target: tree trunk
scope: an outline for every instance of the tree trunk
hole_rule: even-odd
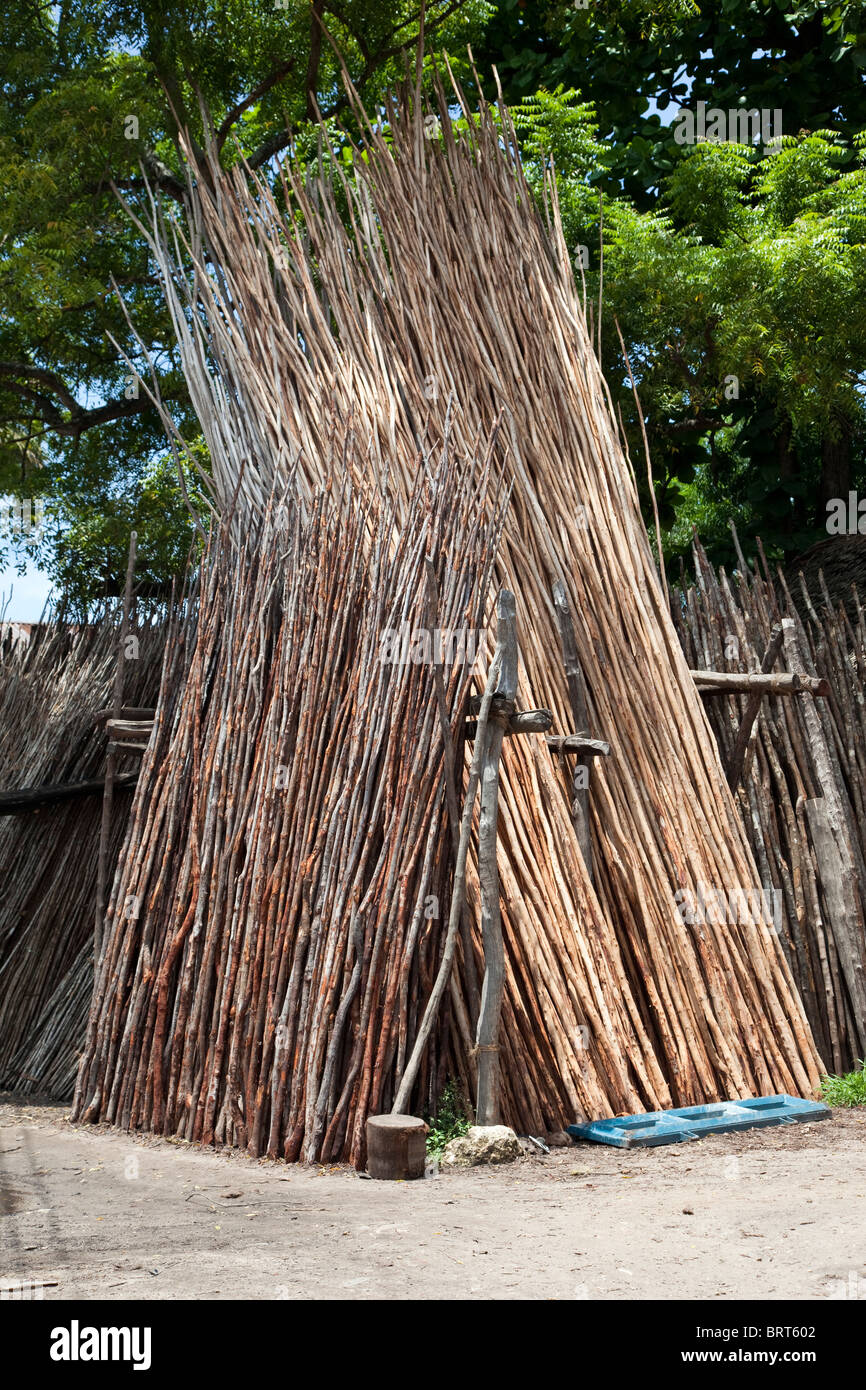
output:
[[[828,430],[822,438],[821,449],[821,461],[822,465],[817,523],[822,526],[826,523],[828,502],[835,498],[847,498],[851,483],[851,422],[845,417],[840,417]]]

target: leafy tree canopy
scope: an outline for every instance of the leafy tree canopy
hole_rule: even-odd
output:
[[[617,335],[621,329],[643,408],[667,548],[681,550],[696,522],[718,558],[726,558],[728,518],[787,555],[822,533],[824,501],[866,483],[862,324],[866,5],[745,0],[432,0],[425,16],[428,53],[447,48],[467,74],[467,41],[482,75],[496,65],[535,184],[553,161],[566,230],[594,320],[600,295],[602,359],[626,427],[638,478],[645,475],[641,425]],[[195,537],[158,421],[124,358],[146,371],[131,321],[158,370],[161,393],[205,465],[207,461],[187,399],[162,296],[147,249],[111,189],[140,200],[144,177],[170,203],[180,196],[179,128],[204,141],[202,109],[210,111],[221,159],[243,156],[264,172],[292,137],[303,151],[316,106],[335,121],[349,118],[332,37],[368,104],[404,73],[418,42],[419,5],[378,0],[183,0],[169,6],[145,0],[44,4],[26,0],[0,17],[4,98],[0,129],[0,493],[44,499],[44,531],[22,542],[79,606],[121,587],[129,528],[139,530],[140,577],[157,592],[179,573]],[[672,109],[701,101],[726,111],[781,110],[784,136],[779,154],[745,144],[679,144]]]
[[[190,547],[194,533],[166,459],[164,434],[144,391],[138,389],[125,356],[146,376],[145,364],[131,322],[159,372],[160,390],[187,439],[196,437],[162,293],[145,245],[112,190],[112,183],[133,202],[142,196],[144,174],[162,199],[180,197],[179,129],[203,142],[203,110],[209,111],[221,156],[232,161],[239,150],[259,169],[302,133],[317,108],[336,119],[347,112],[334,40],[365,100],[372,102],[403,73],[417,46],[420,6],[401,0],[195,0],[69,0],[57,5],[24,0],[4,9],[0,23],[3,99],[0,121],[0,425],[0,494],[43,499],[46,522],[40,535],[25,536],[17,558],[31,554],[78,602],[116,591],[122,583],[130,524],[140,527],[141,574],[147,583],[166,585]],[[490,10],[483,0],[434,0],[426,6],[425,29],[431,49],[447,46],[463,54]],[[0,537],[0,560],[9,553],[9,534]]]
[[[634,459],[644,459],[641,427],[618,341],[617,322],[623,334],[645,416],[667,548],[681,551],[697,523],[715,558],[732,558],[727,522],[733,518],[747,537],[759,532],[775,555],[790,555],[825,533],[826,500],[866,483],[863,316],[864,196],[861,130],[866,126],[866,6],[765,0],[675,0],[667,7],[555,4],[502,0],[487,28],[482,61],[495,61],[538,181],[546,160],[553,159],[570,244],[582,250],[590,312],[598,299],[601,205],[604,225],[603,361],[626,425]],[[781,110],[783,138],[779,154],[728,135],[731,143],[679,144],[675,135],[674,108],[696,109],[699,100],[726,113]]]
[[[600,139],[593,111],[574,91],[528,97],[514,110],[531,177],[539,190],[550,155],[555,159],[565,232],[586,285],[588,314],[594,317],[599,288],[601,206],[604,211],[602,359],[625,420],[639,478],[644,476],[642,429],[618,337],[621,330],[646,424],[658,502],[670,549],[687,547],[694,523],[719,556],[728,558],[730,519],[749,537],[759,533],[778,555],[802,549],[823,533],[826,500],[866,481],[866,320],[859,309],[866,287],[866,175],[861,136],[850,145],[831,131],[784,138],[779,153],[767,155],[744,144],[697,145],[675,165],[653,210],[642,212],[625,197],[601,200],[596,176],[616,158],[616,149]]]
[[[477,54],[482,73],[495,64],[506,100],[511,104],[542,89],[574,88],[596,108],[600,129],[614,154],[606,177],[609,191],[618,192],[621,186],[640,208],[653,205],[664,177],[682,153],[669,126],[674,108],[703,101],[722,109],[750,108],[782,111],[784,133],[832,128],[849,139],[866,125],[866,3],[835,4],[815,0],[669,0],[660,6],[643,0],[585,0],[499,0]]]

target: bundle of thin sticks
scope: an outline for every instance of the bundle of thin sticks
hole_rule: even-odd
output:
[[[0,1088],[23,1094],[46,1096],[56,1100],[69,1101],[73,1095],[76,1076],[84,1042],[93,986],[93,960],[92,941],[85,935],[93,920],[93,891],[87,895],[80,924],[86,939],[69,967],[56,975],[55,987],[31,1022],[17,1050],[10,1058],[0,1079]],[[119,809],[120,815],[117,833],[111,851],[115,861],[121,845],[131,799],[127,797]],[[87,845],[87,864],[92,865],[99,834],[98,824],[90,835],[94,847]],[[45,954],[51,962],[51,952],[46,950]]]
[[[366,1114],[388,1108],[404,1071],[438,967],[450,896],[452,853],[445,815],[444,755],[463,723],[500,521],[501,503],[488,494],[488,466],[455,457],[445,450],[415,457],[416,480],[404,524],[381,493],[361,498],[348,486],[315,497],[307,519],[291,499],[270,505],[263,520],[232,542],[230,515],[205,557],[195,627],[168,649],[163,699],[143,770],[121,873],[115,882],[87,1050],[76,1093],[74,1114],[296,1160],[364,1159]],[[428,1045],[413,1093],[416,1107],[428,1112],[448,1075],[467,1075],[472,1038],[457,990]],[[349,433],[327,461],[334,476],[355,466]],[[445,743],[434,690],[439,670],[449,726]]]
[[[516,594],[521,644],[520,705],[553,709],[558,732],[572,724],[550,589],[561,581],[574,617],[592,735],[609,740],[613,751],[594,777],[590,804],[597,870],[594,884],[584,866],[570,815],[568,778],[539,735],[506,741],[501,788],[499,862],[509,975],[503,1017],[503,1070],[510,1083],[503,1117],[528,1132],[560,1127],[568,1119],[780,1090],[808,1094],[819,1080],[819,1061],[785,955],[768,922],[688,923],[677,907],[682,890],[760,888],[760,878],[674,628],[640,514],[634,478],[619,439],[563,241],[552,181],[544,219],[536,209],[522,173],[507,111],[471,113],[455,88],[466,121],[458,132],[440,87],[434,111],[412,92],[388,107],[385,136],[356,108],[366,147],[356,151],[353,183],[324,166],[314,177],[286,162],[277,196],[247,170],[197,169],[191,153],[188,233],[154,215],[153,237],[193,399],[211,450],[215,499],[220,508],[237,494],[237,518],[261,515],[274,488],[292,475],[308,501],[329,478],[327,439],[331,410],[352,416],[369,449],[349,462],[356,487],[386,482],[407,514],[418,441],[441,439],[449,410],[454,438],[470,454],[477,434],[503,413],[501,461],[512,492],[497,564],[497,578]],[[471,989],[464,958],[458,981],[472,1023]]]
[[[96,793],[0,818],[0,1087],[70,1097],[84,1037],[92,972],[91,951],[101,796]],[[33,628],[28,642],[5,643],[0,651],[0,791],[96,782],[105,774],[106,730],[94,717],[109,704],[117,657],[119,628],[116,613],[106,613],[88,624],[70,625],[51,617]],[[141,618],[133,628],[127,668],[127,692],[131,704],[152,706],[158,692],[164,628],[157,618]],[[132,792],[119,791],[110,850],[113,864],[123,839]]]
[[[730,580],[722,568],[716,575],[699,543],[694,546],[695,584],[685,587],[674,609],[687,658],[694,669],[759,671],[765,653],[774,650],[773,669],[824,677],[829,688],[827,697],[766,695],[748,738],[736,749],[748,702],[748,696],[710,697],[705,703],[725,764],[737,763],[732,778],[764,886],[771,897],[781,941],[823,1057],[837,1070],[847,1071],[866,1050],[866,811],[863,789],[866,766],[866,715],[863,704],[863,680],[866,667],[866,615],[855,589],[848,604],[853,618],[824,591],[825,603],[818,609],[801,583],[803,621],[781,576],[777,590],[761,550],[762,572],[747,565],[740,551],[738,569]],[[780,629],[773,649],[773,629]]]

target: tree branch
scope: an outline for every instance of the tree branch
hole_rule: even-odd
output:
[[[59,376],[49,369],[25,362],[0,362],[0,377],[24,377],[42,382],[49,387],[61,403],[70,411],[77,411],[80,407],[73,394]]]
[[[395,42],[388,42],[412,21],[406,21],[394,27],[375,51],[370,51],[362,36],[352,30],[341,6],[329,0],[323,0],[315,8],[322,13],[315,22],[321,31],[326,32],[321,15],[329,12],[346,28],[365,60],[361,73],[353,83],[359,94],[378,67],[404,51],[417,45],[418,33]],[[292,137],[287,129],[269,137],[247,161],[251,169],[256,169],[288,146]],[[464,4],[466,0],[452,0],[434,20],[426,19],[425,32],[428,38]],[[349,105],[349,95],[344,91],[332,105],[321,113],[325,120],[338,116]],[[307,109],[309,116],[311,99],[315,94],[309,86],[310,69],[308,66]],[[316,108],[312,107],[312,116],[316,115]]]
[[[217,151],[221,150],[233,126],[243,113],[289,73],[296,64],[293,56],[281,64],[275,69],[255,88],[242,101],[238,103],[227,113],[215,136]]]
[[[185,193],[184,185],[167,165],[151,150],[146,149],[142,156],[142,163],[146,171],[161,190],[170,193],[177,201],[182,201]]]
[[[26,400],[34,403],[42,420],[46,423],[46,428],[55,429],[63,425],[63,417],[48,397],[17,381],[10,381],[5,384],[7,389]],[[32,430],[32,414],[30,429]],[[40,433],[46,433],[45,429]]]
[[[35,403],[46,430],[63,437],[79,438],[82,433],[101,425],[140,414],[153,407],[147,396],[108,402],[101,406],[87,409],[79,404],[63,381],[50,370],[26,363],[0,362],[0,379],[11,392]],[[22,377],[44,382],[68,411],[68,419],[64,417],[50,397],[17,378]],[[164,399],[176,400],[181,398],[182,392],[180,388],[164,393]]]
[[[666,423],[663,432],[671,435],[689,433],[702,433],[711,429],[719,429],[724,422],[719,420],[718,417],[698,413],[696,416]]]

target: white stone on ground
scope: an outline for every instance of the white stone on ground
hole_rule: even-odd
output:
[[[472,1126],[464,1136],[451,1140],[444,1149],[440,1161],[442,1169],[509,1162],[522,1157],[523,1151],[520,1142],[512,1129],[503,1125]]]

